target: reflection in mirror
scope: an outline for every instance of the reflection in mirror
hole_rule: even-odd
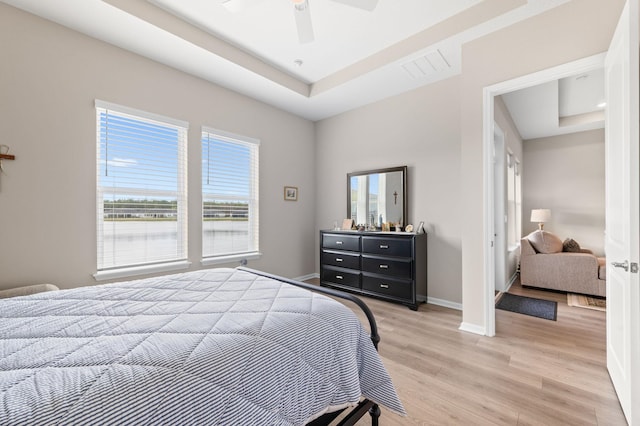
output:
[[[356,224],[375,226],[378,230],[386,223],[405,225],[406,215],[406,198],[405,194],[407,166],[352,173],[347,174],[347,201],[348,217],[353,219]]]

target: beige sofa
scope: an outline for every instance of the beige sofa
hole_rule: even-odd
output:
[[[597,257],[589,250],[574,248],[571,252],[563,251],[563,241],[548,231],[535,231],[521,239],[520,277],[522,285],[604,297],[606,293],[606,259]],[[565,241],[564,249],[567,250],[567,241]]]

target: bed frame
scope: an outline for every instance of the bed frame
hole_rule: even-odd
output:
[[[380,340],[375,319],[373,314],[369,307],[359,298],[351,294],[343,292],[330,288],[322,287],[286,278],[260,271],[244,267],[238,267],[237,269],[283,282],[312,291],[347,300],[357,305],[365,314],[370,326],[370,337],[376,349]],[[380,409],[378,405],[365,398],[360,401],[358,405],[352,408],[336,426],[354,426],[368,411],[371,417],[372,426],[379,426]],[[310,426],[325,426],[329,425],[347,409],[343,409],[335,412],[327,413],[307,424]]]

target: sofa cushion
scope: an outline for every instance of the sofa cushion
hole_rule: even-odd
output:
[[[562,251],[567,252],[581,252],[581,248],[579,244],[574,240],[570,238],[567,238],[563,243],[563,247]]]
[[[527,238],[531,243],[531,244],[538,253],[548,254],[553,253],[558,253],[562,252],[563,248],[563,243],[561,239],[555,235],[549,232],[537,230],[528,235]]]

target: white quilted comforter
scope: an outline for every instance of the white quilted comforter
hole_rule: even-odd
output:
[[[399,413],[404,411],[386,371],[365,330],[351,311],[332,299],[288,284],[235,269],[215,269],[141,280],[74,289],[0,300],[0,425],[132,424],[153,425],[300,425],[326,411],[354,404],[364,396]]]

